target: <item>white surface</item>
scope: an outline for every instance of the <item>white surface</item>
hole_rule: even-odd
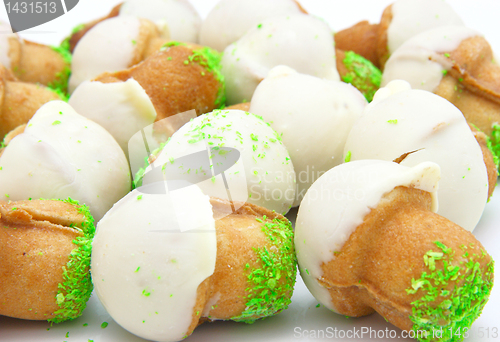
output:
[[[365,329],[394,331],[397,336],[402,332],[385,321],[382,317],[376,314],[361,318],[346,318],[329,311],[323,307],[316,308],[317,302],[307,290],[299,276],[290,308],[276,316],[248,325],[242,323],[226,322],[206,323],[197,328],[192,336],[186,338],[187,342],[230,341],[306,341],[337,340],[333,338],[314,338],[310,330],[321,330],[334,333],[335,328],[349,334]],[[75,320],[50,327],[47,322],[24,321],[0,316],[0,342],[51,342],[55,341],[86,342],[91,338],[95,342],[131,342],[144,341],[121,328],[111,319],[99,302],[95,295],[90,300],[83,316]],[[340,30],[364,19],[377,23],[385,6],[393,1],[387,0],[300,0],[301,4],[311,13],[318,15],[325,19],[333,29]],[[22,33],[24,38],[44,43],[58,44],[71,30],[77,24],[91,20],[108,13],[117,0],[80,0],[79,4],[67,14],[48,23]],[[449,2],[462,17],[465,24],[483,33],[497,52],[500,48],[500,40],[498,14],[500,10],[500,0],[449,0]],[[500,241],[500,188],[487,206],[480,222],[474,233],[495,260],[500,260],[500,249],[498,245]],[[471,337],[466,341],[500,341],[500,285],[495,285],[490,298],[481,316],[472,326]],[[203,18],[215,4],[216,0],[191,0]],[[389,338],[370,339],[366,333],[363,338],[350,338],[336,339],[342,341],[383,341]],[[0,20],[7,19],[4,6],[0,6]],[[109,326],[104,329],[100,328],[102,322],[108,322]],[[295,209],[288,214],[290,218],[297,213]],[[401,341],[406,339],[394,338],[389,341]]]

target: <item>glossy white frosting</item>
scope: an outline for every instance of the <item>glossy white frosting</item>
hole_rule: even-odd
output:
[[[44,198],[54,198],[65,199],[69,197],[88,205],[93,216],[97,222],[112,205],[130,191],[131,179],[127,160],[121,148],[106,130],[94,122],[78,114],[67,103],[60,101],[51,101],[41,107],[28,123],[24,132],[11,141],[0,158],[0,199],[5,200],[22,200]]]
[[[333,80],[341,80],[336,67],[334,43],[332,31],[324,21],[309,15],[301,14],[295,14],[270,18],[262,21],[259,25],[252,28],[241,38],[226,48],[222,59],[222,72],[226,81],[226,92],[228,105],[250,100],[255,89],[261,80],[265,78],[272,67],[279,65],[286,65],[302,73]]]
[[[338,81],[325,80],[312,76],[298,73],[287,66],[279,66],[272,69],[267,77],[258,85],[251,101],[250,112],[263,117],[280,134],[293,162],[297,179],[297,191],[294,206],[298,205],[309,187],[323,173],[342,162],[344,146],[348,134],[355,121],[361,114],[367,103],[363,95],[355,88],[349,84]]]
[[[217,4],[209,13],[203,22],[200,31],[200,44],[209,46],[219,51],[223,51],[230,44],[236,41],[240,38],[251,28],[258,25],[262,21],[268,18],[290,14],[296,14],[301,13],[298,4],[293,0],[240,0],[236,1],[232,0],[221,0]]]
[[[125,0],[120,9],[120,16],[125,15],[129,15],[148,19],[156,23],[160,26],[166,23],[172,39],[177,41],[197,43],[201,22],[201,17],[189,1],[185,0]]]
[[[344,156],[350,152],[351,160],[370,159],[394,160],[406,153],[416,151],[407,156],[401,163],[402,165],[413,166],[425,161],[432,161],[440,166],[442,177],[439,188],[439,214],[470,231],[474,229],[482,214],[487,200],[488,188],[488,178],[481,150],[461,112],[445,99],[426,91],[412,90],[406,81],[393,81],[377,92],[372,102],[368,105],[360,118],[354,125],[347,139]]]
[[[464,24],[462,20],[449,4],[441,0],[397,0],[392,5],[392,19],[387,31],[388,39],[388,45],[389,53],[391,54],[406,41],[410,38],[418,34],[427,30],[442,26],[454,25],[463,26]]]
[[[129,141],[133,135],[145,127],[153,123],[156,118],[156,111],[149,97],[139,83],[132,78],[124,82],[110,83],[103,83],[95,81],[86,81],[79,85],[71,96],[68,102],[78,113],[96,122],[106,129],[116,140],[127,155]]]
[[[342,164],[328,171],[315,182],[307,192],[299,208],[295,229],[295,246],[301,275],[310,291],[320,303],[332,310],[336,311],[330,299],[329,292],[316,281],[321,278],[323,273],[321,266],[334,258],[334,252],[340,251],[345,243],[371,210],[376,208],[381,198],[398,186],[414,187],[431,193],[433,199],[432,210],[436,211],[438,205],[436,195],[440,173],[439,165],[431,162],[424,162],[413,167],[409,167],[390,162],[378,160],[361,160]]]
[[[154,163],[146,168],[143,185],[162,180],[166,173],[170,179],[177,177],[193,177],[195,183],[208,195],[235,201],[252,203],[280,213],[287,213],[295,199],[295,174],[292,162],[286,149],[273,129],[265,122],[252,114],[238,110],[221,110],[202,115],[186,124],[174,134],[165,146]],[[213,164],[208,171],[203,165],[204,157],[208,157],[208,147],[218,148],[223,147],[235,148],[239,151],[240,157],[234,165],[228,165],[224,172],[230,195],[226,189],[221,173],[212,177]],[[190,166],[178,159],[200,151],[207,151],[195,164]],[[207,139],[200,139],[203,134]]]
[[[442,26],[419,34],[408,40],[393,53],[385,65],[382,77],[382,87],[391,81],[399,79],[408,81],[414,89],[421,89],[433,92],[440,83],[443,76],[452,66],[452,60],[437,54],[451,52],[456,49],[463,40],[475,36],[482,36],[477,31],[463,26]]]
[[[126,69],[131,65],[140,31],[141,22],[138,18],[130,16],[119,16],[102,21],[96,25],[83,36],[77,44],[73,53],[72,66],[72,73],[69,80],[69,91],[73,92],[79,84],[86,80],[90,80],[105,72],[113,72]],[[160,31],[163,38],[168,39],[168,32],[164,31]]]
[[[214,272],[217,252],[215,224],[209,199],[195,185],[162,194],[150,194],[166,186],[162,183],[154,183],[144,187],[136,189],[115,204],[97,225],[97,232],[94,238],[91,265],[93,282],[100,301],[115,321],[130,332],[145,339],[157,341],[179,341],[184,338],[192,321],[198,286]],[[189,226],[188,230],[179,229],[183,226]]]

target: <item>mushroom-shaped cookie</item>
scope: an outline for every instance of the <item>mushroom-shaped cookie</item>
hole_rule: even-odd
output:
[[[154,22],[158,25],[167,25],[172,40],[193,43],[197,43],[201,24],[201,17],[191,3],[187,0],[149,0],[145,2],[142,0],[125,0],[120,8],[119,16],[133,16],[150,20]]]
[[[95,219],[99,220],[110,207],[131,190],[131,178],[127,160],[120,146],[106,130],[94,122],[78,114],[67,103],[60,101],[51,101],[40,108],[28,123],[23,133],[18,135],[10,141],[0,158],[0,188],[2,192],[0,196],[1,200],[26,200],[30,198],[57,198],[64,199],[70,197],[88,206]]]
[[[85,81],[76,88],[68,102],[75,110],[79,114],[96,122],[104,128],[112,135],[122,148],[127,155],[129,141],[133,135],[154,122],[156,118],[156,112],[151,100],[138,82],[133,79],[129,79],[124,82],[104,83],[96,81]]]
[[[177,42],[169,42],[161,50],[140,63],[128,69],[112,73],[105,73],[94,79],[104,83],[123,82],[131,78],[137,81],[146,92],[153,104],[157,113],[156,121],[173,115],[194,109],[198,115],[220,108],[225,105],[225,90],[224,79],[220,70],[220,54],[211,48],[194,45],[189,45]]]
[[[66,91],[68,79],[70,73],[71,55],[63,49],[52,47],[21,39],[17,34],[7,34],[4,32],[11,32],[11,28],[5,24],[0,24],[0,28],[3,32],[0,36],[0,63],[8,69],[10,69],[20,81],[32,83],[39,83],[64,92]]]
[[[305,14],[295,14],[270,18],[257,25],[253,26],[245,35],[225,49],[222,61],[222,70],[227,86],[227,101],[229,105],[250,100],[255,89],[261,80],[265,78],[272,67],[279,65],[286,65],[302,73],[333,80],[340,80],[339,74],[336,67],[335,49],[331,30],[326,23],[319,19]]]
[[[344,156],[346,160],[379,159],[390,161],[397,161],[406,166],[414,166],[425,161],[432,161],[440,166],[442,177],[439,186],[439,215],[443,216],[467,230],[472,231],[475,227],[481,216],[488,198],[488,176],[481,149],[462,114],[457,108],[442,98],[427,91],[413,90],[406,81],[393,81],[377,92],[372,103],[368,105],[361,116],[352,128],[345,144]]]
[[[114,72],[132,67],[160,49],[169,37],[168,29],[164,27],[161,29],[151,21],[129,16],[121,16],[114,18],[108,19],[98,24],[90,30],[85,35],[79,42],[74,51],[69,84],[69,92],[73,92],[76,87],[84,81],[92,79],[104,72]]]
[[[458,341],[453,334],[457,331],[467,331],[480,314],[489,297],[493,282],[493,261],[478,240],[469,232],[436,213],[439,169],[436,163],[425,162],[410,168],[393,162],[370,160],[364,160],[342,164],[325,173],[308,191],[299,209],[295,230],[295,244],[300,272],[308,288],[320,303],[339,314],[358,317],[377,311],[388,321],[406,331],[414,331],[421,341]]]
[[[272,1],[262,0],[221,0],[217,4],[209,13],[201,25],[200,34],[200,44],[209,46],[219,51],[223,51],[230,44],[238,40],[250,29],[258,25],[265,19],[277,16],[283,16],[293,14],[306,13],[297,1],[293,0],[276,0]]]
[[[57,93],[49,89],[42,86],[25,82],[20,82],[17,78],[13,76],[11,72],[0,64],[0,139],[2,139],[6,134],[20,125],[27,123],[28,121],[42,105],[52,100],[58,100],[60,99]]]
[[[416,35],[427,30],[442,26],[453,25],[459,25],[463,26],[463,22],[456,12],[445,1],[425,0],[398,0],[386,8],[383,13],[379,24],[370,24],[366,21],[362,21],[351,27],[335,34],[336,48],[348,51],[353,51],[369,60],[377,67],[383,69],[387,60],[392,53],[407,40]]]
[[[371,62],[352,52],[346,52],[335,49],[331,31],[327,24],[319,19],[305,14],[294,14],[269,18],[254,26],[243,36],[225,49],[222,61],[222,71],[227,83],[227,103],[232,104],[248,101],[259,83],[266,77],[269,70],[278,65],[286,65],[302,73],[330,80],[342,80],[355,86],[371,101],[374,93],[380,87],[381,75],[380,70],[373,66]]]
[[[272,69],[269,74],[258,86],[252,98],[249,112],[262,116],[281,137],[290,154],[295,169],[297,180],[297,191],[294,206],[298,205],[309,187],[322,173],[343,162],[343,150],[348,135],[355,121],[361,114],[367,103],[360,92],[352,86],[338,81],[325,80],[312,76],[298,73],[286,66],[279,66]]]
[[[99,223],[93,244],[92,259],[92,275],[97,294],[106,309],[116,322],[129,331],[143,338],[159,341],[178,341],[190,335],[195,327],[204,321],[229,320],[251,323],[257,319],[273,315],[287,308],[290,303],[296,276],[296,264],[293,245],[293,233],[290,223],[281,215],[251,204],[244,204],[236,211],[231,211],[232,203],[206,196],[194,185],[158,194],[156,187],[165,187],[165,183],[161,182],[135,189],[116,204]]]
[[[82,206],[71,199],[62,201],[56,200],[36,200],[8,202],[0,202],[0,261],[0,315],[32,320],[48,320],[56,323],[76,318],[82,314],[93,288],[90,273],[91,242],[95,231],[94,222],[86,206]]]
[[[392,80],[401,79],[408,81],[413,88],[427,90],[435,93],[448,100],[461,110],[468,122],[476,126],[487,135],[491,137],[493,124],[500,121],[500,67],[495,61],[491,47],[485,39],[477,31],[461,26],[446,26],[424,32],[408,40],[397,50],[390,57],[386,64],[383,75],[382,84],[386,84]]]
[[[127,0],[112,8],[108,15],[88,23],[77,26],[66,40],[65,44],[68,50],[73,52],[78,42],[88,31],[101,22],[108,19],[119,16],[132,16],[147,19],[155,23],[161,27],[168,27],[168,31],[172,40],[195,43],[197,43],[199,30],[201,23],[201,19],[199,15],[188,0],[149,0],[146,2],[139,0]]]
[[[147,166],[143,173],[138,175],[137,184],[148,184],[166,179],[184,179],[197,184],[208,195],[235,201],[252,203],[284,214],[291,208],[295,198],[295,174],[293,164],[280,136],[262,118],[247,112],[236,110],[218,110],[199,116],[179,129],[156,155],[152,164]]]

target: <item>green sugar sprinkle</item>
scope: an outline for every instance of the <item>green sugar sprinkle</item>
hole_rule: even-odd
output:
[[[382,72],[368,60],[357,54],[352,51],[345,52],[345,57],[343,61],[344,65],[348,71],[342,78],[343,81],[351,84],[359,90],[365,97],[368,102],[371,102],[375,93],[380,87],[382,76]]]
[[[496,123],[495,122],[492,126],[492,132],[491,137],[487,137],[487,145],[490,150],[492,153],[497,170],[499,169],[500,153],[500,124]]]
[[[351,151],[348,151],[345,157],[344,163],[345,161],[345,163],[350,162],[351,158]]]
[[[56,125],[61,124],[61,121],[57,120],[53,122],[52,125]]]
[[[143,195],[138,195],[137,198],[137,200],[141,200],[143,197]]]
[[[388,120],[387,122],[391,124],[397,124],[398,122],[398,120],[396,119],[392,120]]]
[[[55,298],[60,309],[54,312],[54,317],[47,320],[52,323],[59,323],[68,320],[75,319],[81,315],[92,292],[93,288],[90,272],[89,273],[92,242],[95,232],[94,220],[87,206],[81,205],[75,200],[70,198],[61,201],[78,206],[78,210],[85,218],[80,228],[84,236],[77,237],[73,242],[77,247],[70,252],[68,263],[63,268],[63,282],[58,284],[58,292]]]
[[[107,327],[108,326],[108,322],[104,322],[101,324],[101,328],[103,329]]]
[[[233,320],[248,323],[253,323],[256,319],[271,316],[287,308],[290,303],[296,277],[296,259],[294,251],[293,232],[291,224],[288,220],[275,219],[269,222],[264,215],[263,219],[256,218],[262,224],[261,228],[272,247],[253,248],[259,259],[261,265],[253,268],[245,266],[243,271],[248,274],[247,279],[248,284],[246,308],[239,316],[231,318]]]
[[[214,103],[215,108],[224,108],[226,100],[225,84],[224,77],[221,71],[222,65],[221,67],[222,53],[208,47],[203,47],[201,48],[192,50],[192,54],[183,63],[187,65],[191,62],[195,62],[204,68],[209,73],[211,73],[220,85],[218,91],[216,99]],[[176,46],[185,46],[186,44],[181,42],[173,41],[167,43],[162,46],[161,50],[165,50],[169,47]],[[206,74],[202,73],[202,77]]]
[[[428,334],[418,339],[422,341],[434,341],[433,335],[437,330],[442,336],[441,341],[462,341],[465,335],[453,333],[457,331],[466,331],[479,316],[489,297],[493,283],[494,263],[492,259],[486,266],[485,271],[481,267],[479,261],[487,255],[483,249],[481,255],[474,254],[470,256],[468,252],[458,256],[455,251],[437,240],[434,244],[439,250],[430,250],[423,257],[425,265],[430,272],[423,272],[420,279],[412,279],[411,287],[405,290],[409,294],[421,294],[420,298],[412,303],[412,314],[409,319],[414,323],[413,328],[415,332],[426,330]],[[463,246],[462,253],[467,247]]]
[[[69,42],[64,41],[61,45],[57,47],[51,46],[52,50],[58,53],[62,58],[65,64],[64,69],[56,74],[55,80],[47,84],[47,87],[55,91],[59,94],[64,94],[64,98],[63,96],[62,99],[67,98],[67,91],[68,81],[71,74],[71,70],[72,56],[69,50]]]

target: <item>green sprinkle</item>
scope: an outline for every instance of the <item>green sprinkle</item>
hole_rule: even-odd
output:
[[[135,273],[139,272],[140,268],[140,266],[136,268],[138,269],[135,270]]]
[[[104,322],[101,324],[101,328],[104,329],[108,326],[108,322]]]
[[[67,332],[65,336],[67,339],[69,336],[69,332]]]
[[[145,297],[149,297],[151,294],[152,293],[148,292],[145,288],[142,292],[142,293]]]
[[[262,28],[262,24],[259,24],[258,23],[257,28],[261,29],[259,28]]]
[[[65,202],[78,206],[78,210],[85,218],[80,227],[77,227],[84,235],[74,239],[73,244],[77,247],[71,251],[68,262],[63,268],[62,283],[58,283],[58,292],[56,296],[56,301],[60,309],[54,312],[54,317],[49,319],[48,322],[57,323],[74,319],[81,315],[92,292],[93,287],[89,270],[90,268],[90,260],[92,245],[92,240],[95,233],[94,221],[87,206],[81,205],[75,200],[68,198]]]
[[[251,132],[250,136],[253,141],[258,141],[258,136],[252,133]]]
[[[392,120],[388,120],[387,122],[391,124],[397,124],[398,122],[398,120],[396,119]]]
[[[346,74],[341,77],[343,81],[351,84],[359,90],[365,97],[368,102],[371,102],[375,93],[380,87],[382,76],[382,72],[368,60],[352,51],[346,51],[343,63],[347,70]]]
[[[143,197],[142,193],[141,195],[139,195],[137,196],[137,200],[141,200]]]
[[[61,121],[57,120],[53,122],[52,125],[56,125],[61,124]]]
[[[351,158],[351,151],[348,151],[347,153],[344,161],[345,163],[350,162]]]
[[[407,295],[419,294],[418,299],[412,302],[412,314],[409,319],[414,323],[413,331],[427,331],[427,336],[419,337],[419,341],[434,341],[433,336],[434,331],[440,331],[442,341],[463,341],[464,334],[455,334],[456,331],[467,331],[480,314],[489,297],[493,283],[493,270],[494,264],[493,259],[488,263],[484,271],[477,260],[481,258],[475,254],[469,259],[463,254],[459,262],[454,260],[455,253],[453,249],[448,247],[439,241],[433,242],[439,250],[430,250],[423,257],[424,263],[430,272],[424,271],[419,279],[412,279],[410,288],[406,289]],[[466,280],[459,283],[460,279]]]
[[[88,325],[88,323],[84,323],[83,326],[83,327],[87,327]]]
[[[316,306],[316,308],[319,308],[320,306],[319,302]]]
[[[290,303],[296,276],[296,260],[294,251],[293,234],[293,230],[289,221],[285,219],[275,219],[271,221],[267,221],[265,216],[257,221],[262,223],[261,229],[265,233],[273,248],[263,247],[253,249],[258,257],[258,265],[252,266],[246,263],[244,270],[247,274],[248,283],[246,308],[239,316],[231,318],[233,320],[248,323],[253,323],[256,319],[271,316],[287,308]]]
[[[450,54],[448,53],[444,53],[444,56],[448,58],[450,57]]]

